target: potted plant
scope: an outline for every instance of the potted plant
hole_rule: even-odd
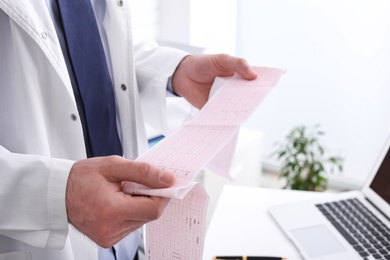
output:
[[[285,142],[279,144],[279,146],[274,153],[281,162],[281,177],[286,179],[286,184],[284,188],[289,188],[297,190],[322,191],[327,188],[327,179],[325,175],[330,172],[333,173],[336,169],[341,173],[343,169],[343,159],[339,156],[330,156],[326,155],[325,150],[320,143],[320,136],[324,135],[324,132],[320,130],[319,124],[311,128],[301,125],[300,126],[294,127],[286,137]]]

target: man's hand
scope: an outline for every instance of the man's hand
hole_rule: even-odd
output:
[[[68,221],[79,230],[99,245],[103,247],[109,247],[115,244],[128,234],[148,222],[159,218],[163,211],[169,200],[165,198],[141,196],[133,196],[126,194],[121,191],[123,181],[127,181],[139,183],[154,188],[162,188],[171,186],[175,181],[175,176],[158,168],[146,163],[131,161],[118,156],[112,156],[108,157],[97,157],[76,162],[73,166],[68,179],[66,194],[66,205],[68,217]]]
[[[184,98],[197,108],[202,108],[207,101],[212,84],[217,76],[230,76],[237,72],[240,75],[245,79],[251,80],[257,77],[256,73],[244,59],[234,57],[224,54],[219,54],[217,55],[200,55],[196,56],[190,55],[185,57],[179,65],[173,76],[172,83],[173,91]]]

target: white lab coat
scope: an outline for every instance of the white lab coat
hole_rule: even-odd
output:
[[[82,129],[77,110],[72,88],[65,63],[52,21],[44,0],[0,0],[0,259],[54,259],[58,260],[87,259],[96,259],[96,245],[68,225],[65,204],[65,192],[68,174],[75,160],[86,158]],[[146,145],[144,126],[144,119],[155,126],[165,126],[165,109],[166,83],[185,53],[173,49],[142,45],[133,49],[130,22],[130,13],[128,1],[106,0],[104,30],[107,37],[109,60],[115,91],[123,150],[125,158],[135,158]]]

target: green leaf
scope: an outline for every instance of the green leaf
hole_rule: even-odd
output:
[[[280,160],[282,166],[281,171],[281,177],[286,178],[286,188],[298,189],[321,190],[325,189],[328,181],[324,175],[329,169],[331,173],[336,169],[340,172],[342,172],[344,159],[339,156],[326,156],[326,151],[321,144],[319,137],[324,135],[326,133],[320,129],[320,124],[317,124],[312,127],[308,127],[304,125],[299,125],[295,127],[287,134],[284,142],[278,142],[278,149],[272,154]]]

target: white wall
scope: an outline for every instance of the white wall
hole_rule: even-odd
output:
[[[203,49],[203,53],[211,53],[222,52],[231,54],[235,54],[236,44],[236,0],[160,0],[161,11],[160,16],[161,25],[158,37],[159,42],[170,42],[193,46]]]
[[[158,36],[160,28],[160,0],[132,0],[131,3],[132,20],[133,30],[133,35],[136,42],[147,40],[155,40]]]
[[[355,186],[362,185],[390,129],[390,101],[390,80],[389,75],[390,47],[390,3],[386,0],[192,0],[133,0],[133,6],[146,12],[135,13],[134,25],[140,38],[153,38],[163,42],[172,42],[204,48],[206,53],[223,52],[244,57],[255,65],[272,66],[286,68],[287,72],[281,82],[245,125],[264,132],[264,163],[275,167],[275,161],[267,157],[274,148],[274,142],[282,139],[293,126],[301,123],[310,125],[320,123],[326,134],[324,142],[331,152],[338,153],[346,158],[344,174],[335,178]]]
[[[238,6],[237,54],[249,60],[252,64],[286,68],[287,72],[279,85],[250,119],[246,125],[264,131],[264,153],[269,155],[274,148],[274,142],[283,138],[292,127],[301,124],[312,125],[319,122],[326,133],[324,142],[331,152],[338,153],[346,158],[344,175],[335,177],[350,184],[359,185],[363,183],[390,131],[390,1],[349,0],[271,0],[267,1],[249,0],[240,0]],[[274,160],[268,160],[269,164],[275,164]],[[265,157],[263,163],[268,161]]]
[[[132,0],[133,29],[136,41],[147,40],[155,40],[163,44],[186,48],[190,46],[194,47],[193,52],[217,53],[221,52],[231,54],[235,54],[236,46],[236,0]]]

